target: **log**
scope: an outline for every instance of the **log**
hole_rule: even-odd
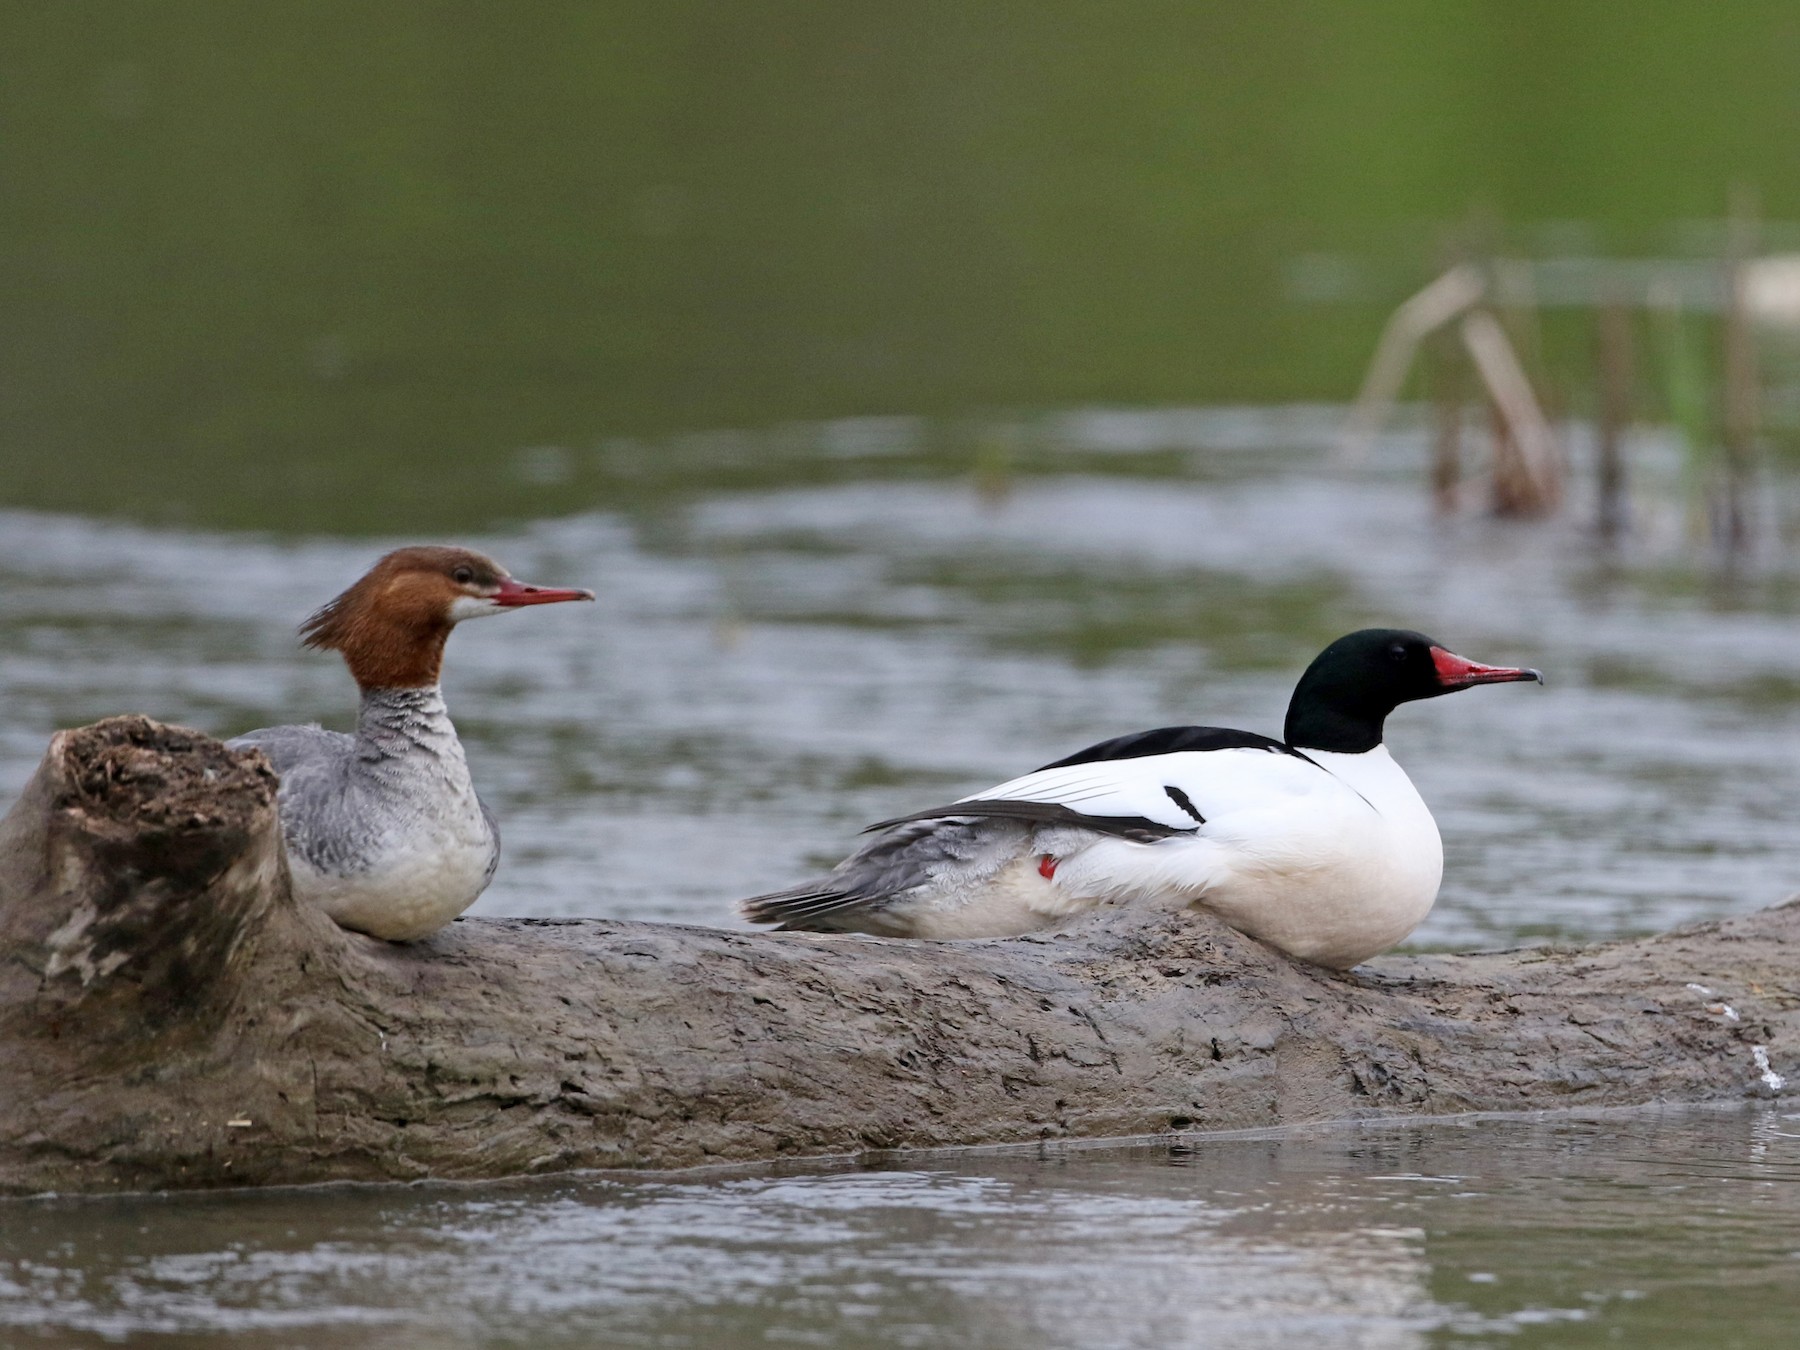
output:
[[[1383,958],[1343,975],[1300,964],[1198,912],[1139,907],[1101,912],[1060,932],[991,941],[926,942],[583,920],[468,919],[416,944],[392,945],[340,930],[290,895],[266,762],[194,732],[128,716],[57,734],[38,773],[0,826],[0,1191],[19,1193],[507,1176],[579,1168],[665,1168],[930,1147],[1211,1131],[1338,1119],[1715,1100],[1776,1092],[1800,1053],[1795,966],[1800,910],[1792,905],[1647,939],[1578,949]]]

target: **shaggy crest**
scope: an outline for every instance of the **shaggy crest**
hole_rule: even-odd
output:
[[[310,615],[298,630],[306,647],[340,652],[361,688],[427,687],[438,683],[445,642],[455,622],[451,608],[459,598],[493,592],[510,575],[492,559],[470,549],[442,546],[411,546],[388,553],[348,589]]]

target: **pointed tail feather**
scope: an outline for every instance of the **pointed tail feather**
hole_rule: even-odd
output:
[[[752,897],[739,902],[739,913],[750,923],[775,925],[778,931],[819,931],[823,932],[864,931],[858,924],[840,922],[856,912],[872,907],[876,902],[874,897],[821,889],[816,886],[803,886]]]
[[[1030,851],[1037,827],[1071,828],[1147,843],[1190,832],[1138,816],[1088,816],[1061,804],[1015,799],[978,799],[914,813],[872,826],[873,836],[825,877],[791,888],[741,901],[740,912],[752,923],[776,924],[787,930],[868,933],[889,936],[916,936],[916,913],[954,895],[960,905]]]

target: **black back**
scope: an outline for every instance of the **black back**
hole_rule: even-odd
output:
[[[1096,744],[1042,767],[1049,769],[1094,762],[1132,759],[1188,751],[1210,751],[1245,748],[1290,754],[1297,753],[1283,742],[1256,733],[1226,728],[1194,726],[1161,728],[1117,737]]]

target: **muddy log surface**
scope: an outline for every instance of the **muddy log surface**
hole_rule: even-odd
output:
[[[424,942],[395,946],[345,932],[290,897],[273,807],[274,779],[260,755],[138,717],[60,733],[26,792],[0,825],[0,1191],[22,1193],[425,1178],[489,1178],[576,1168],[661,1168],[903,1148],[1239,1128],[1343,1118],[1729,1099],[1774,1092],[1800,1061],[1800,909],[1792,905],[1634,942],[1579,949],[1380,959],[1344,976],[1298,964],[1200,914],[1118,909],[1033,938],[947,943],[728,931],[594,920],[463,920]]]

